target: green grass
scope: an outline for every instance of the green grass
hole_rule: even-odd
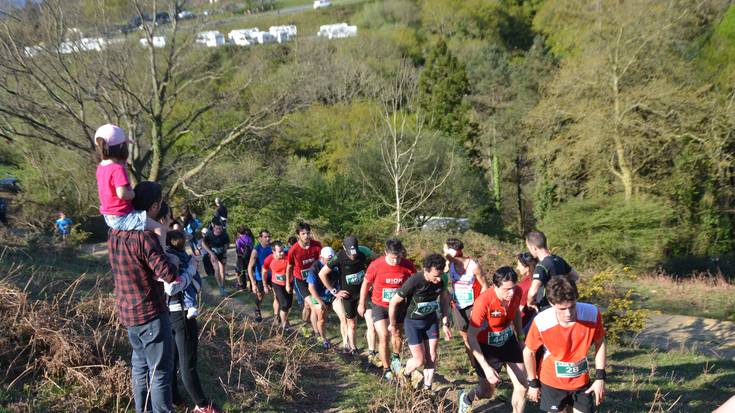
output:
[[[676,280],[664,275],[639,276],[635,281],[626,282],[623,287],[633,289],[635,293],[634,298],[638,306],[648,309],[661,311],[662,313],[711,318],[722,320],[735,321],[735,286],[718,277],[699,277]]]

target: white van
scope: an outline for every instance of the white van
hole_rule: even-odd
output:
[[[317,10],[315,9],[323,8],[331,6],[331,2],[328,0],[315,0],[313,4],[313,9]]]
[[[199,32],[197,35],[196,42],[203,45],[207,47],[217,47],[225,44],[225,38],[223,34],[218,31],[206,31],[204,32]]]

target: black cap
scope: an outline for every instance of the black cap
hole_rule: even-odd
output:
[[[358,250],[358,241],[356,237],[354,236],[348,236],[344,238],[343,243],[343,247],[347,254],[351,256],[353,256],[357,254]]]

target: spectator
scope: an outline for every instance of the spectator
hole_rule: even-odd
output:
[[[66,243],[66,239],[71,230],[72,220],[66,216],[64,212],[59,212],[59,218],[55,221],[55,225],[58,232],[61,237],[63,245]]]

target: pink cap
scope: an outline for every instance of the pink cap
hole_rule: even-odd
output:
[[[124,132],[122,128],[113,124],[105,124],[97,129],[95,133],[95,139],[99,137],[105,140],[108,146],[113,146],[118,145],[124,143],[129,143],[133,141],[126,137]]]

